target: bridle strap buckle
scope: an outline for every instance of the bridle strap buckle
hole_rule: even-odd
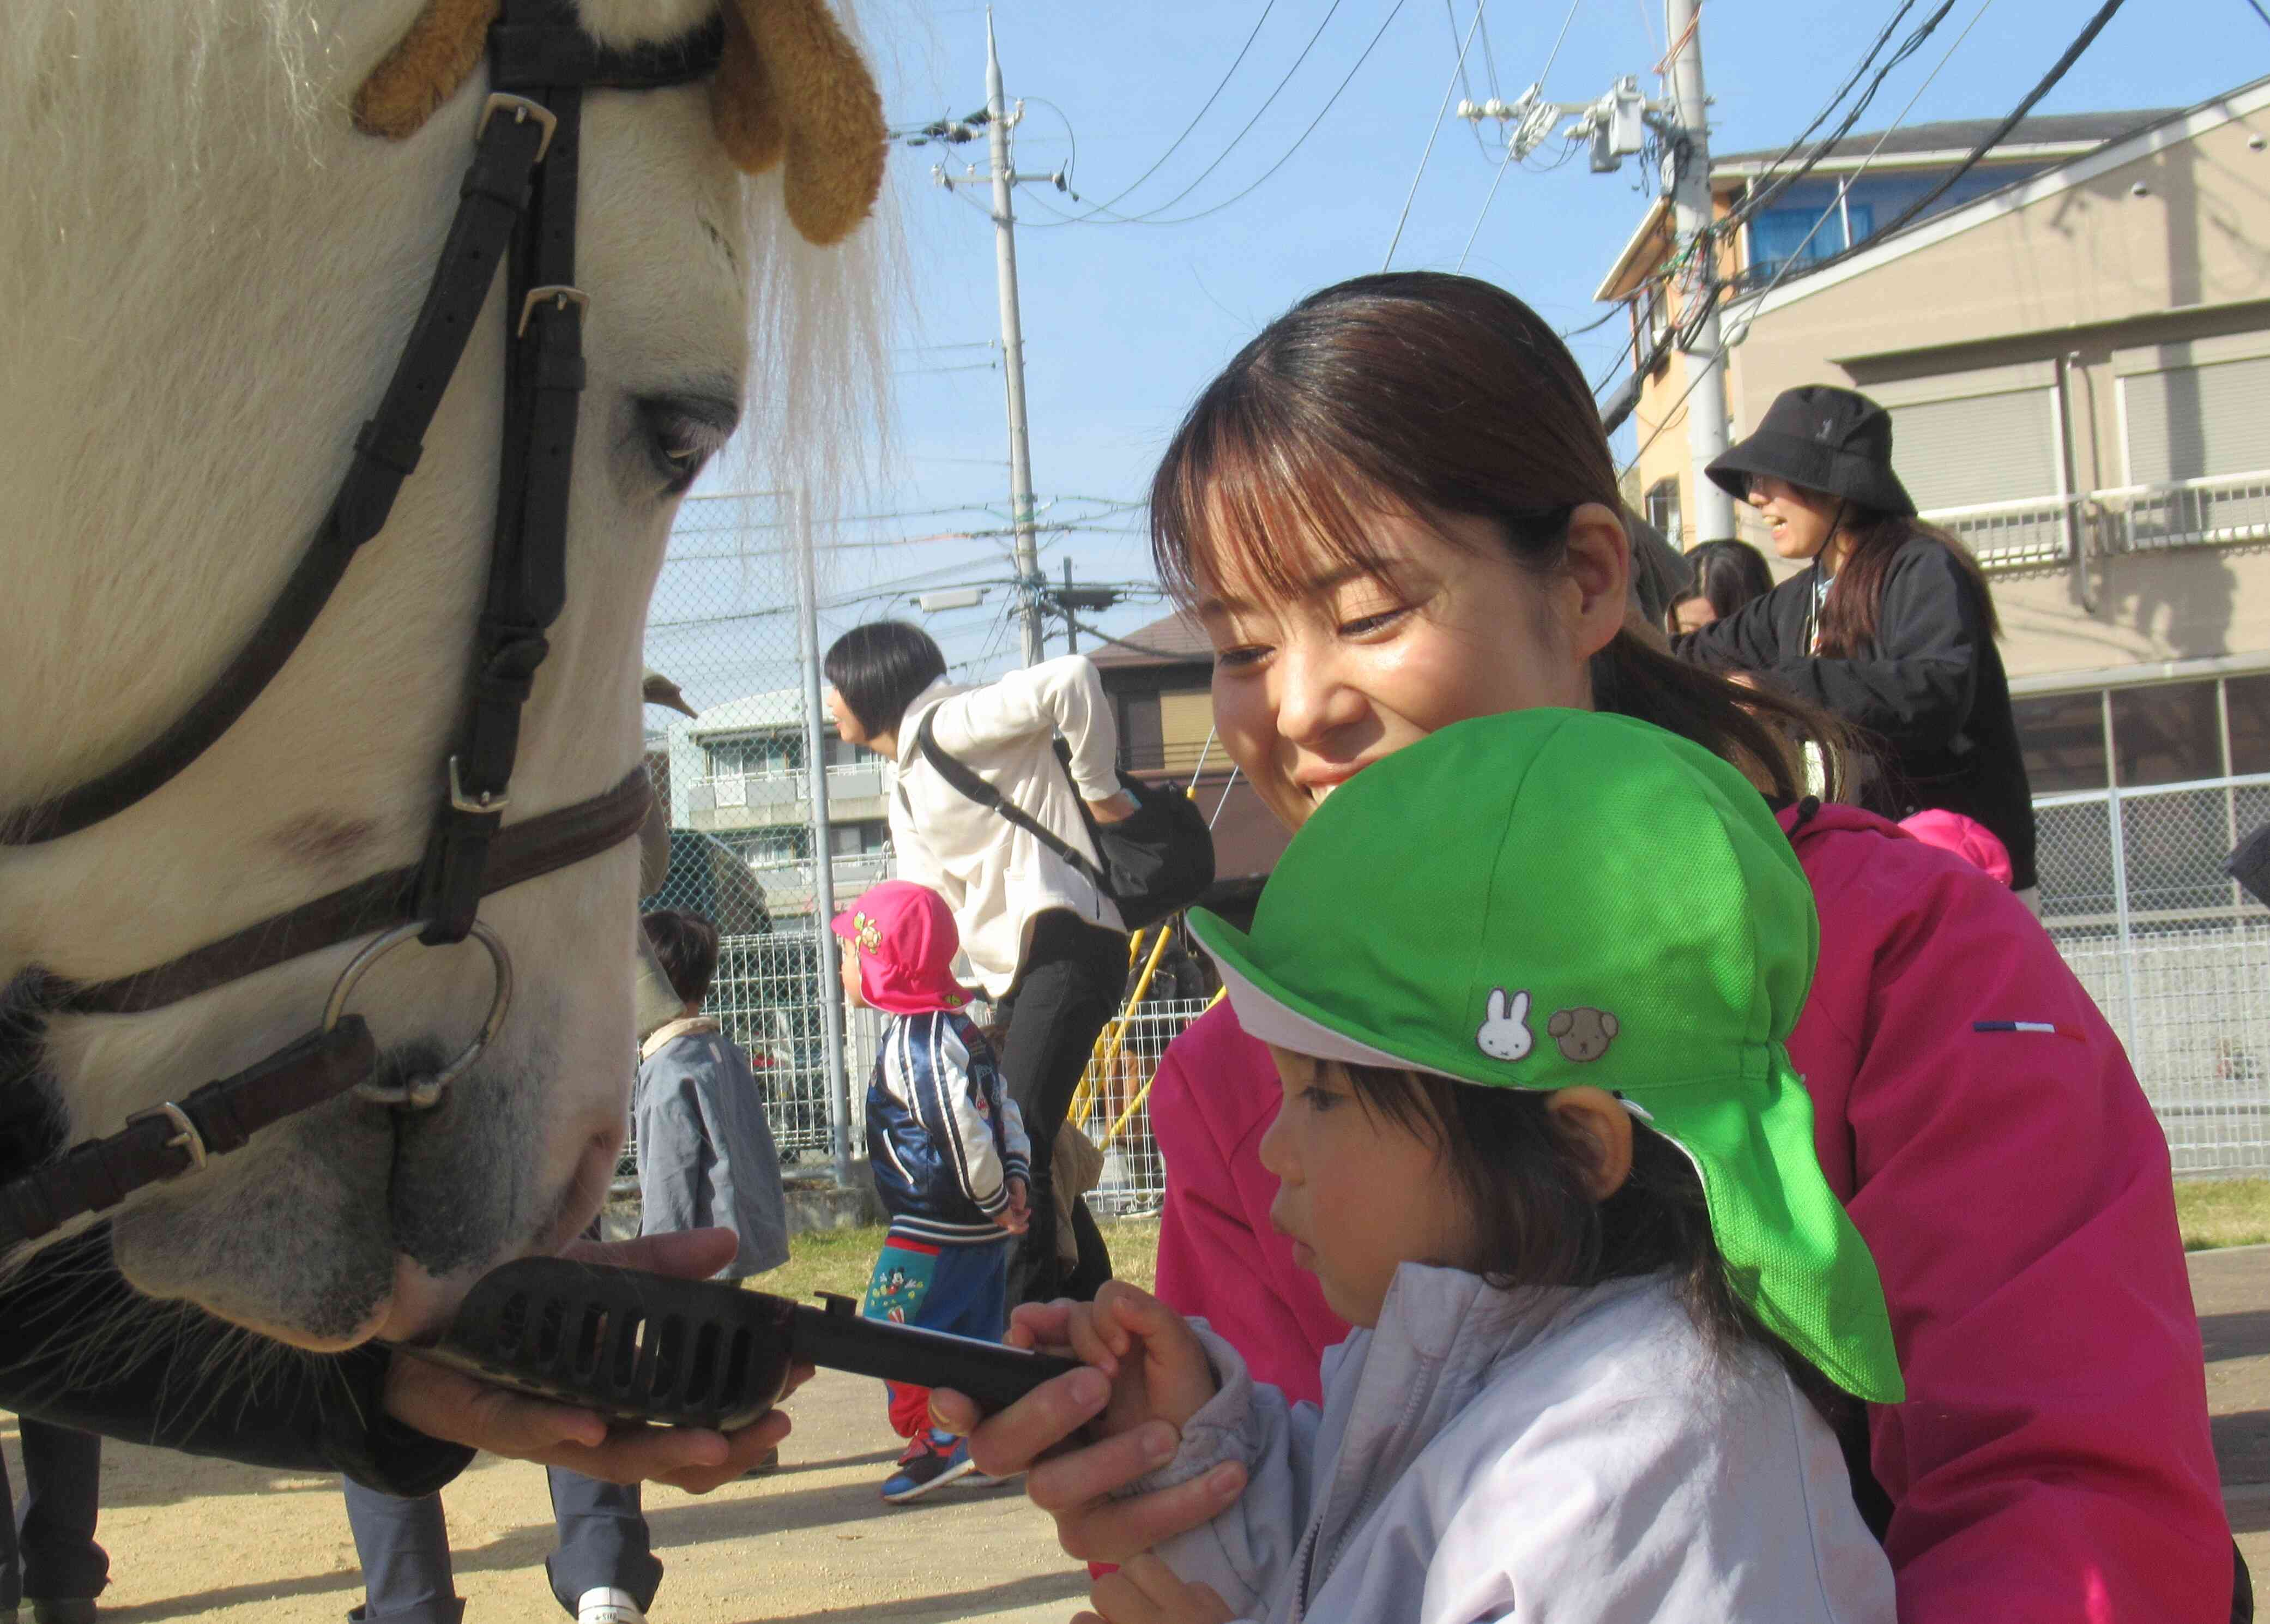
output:
[[[150,1109],[132,1114],[126,1118],[126,1125],[130,1128],[145,1120],[162,1120],[169,1123],[178,1131],[165,1142],[167,1148],[186,1150],[189,1157],[189,1166],[184,1172],[200,1171],[206,1164],[208,1153],[204,1136],[182,1108],[174,1101],[166,1101]]]
[[[509,113],[516,122],[534,119],[541,127],[541,135],[534,162],[541,163],[548,152],[557,130],[557,117],[548,108],[530,99],[506,93],[495,93],[487,98],[476,129],[475,138],[477,143],[486,131],[492,117],[501,112]]]
[[[525,337],[530,320],[539,307],[548,302],[562,311],[571,304],[580,309],[588,308],[590,301],[588,294],[578,287],[564,285],[547,285],[530,288],[524,297],[516,328],[516,337]]]
[[[460,755],[454,753],[449,756],[448,765],[449,805],[458,812],[471,815],[501,815],[510,806],[509,790],[468,792],[463,785]]]

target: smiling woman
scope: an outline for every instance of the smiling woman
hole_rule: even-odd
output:
[[[1607,446],[1583,375],[1536,315],[1503,290],[1465,278],[1417,273],[1362,278],[1316,293],[1267,327],[1198,395],[1154,484],[1154,551],[1217,641],[1216,708],[1231,755],[1286,823],[1302,826],[1338,783],[1475,716],[1546,706],[1622,712],[1705,745],[1767,795],[1819,913],[1821,957],[1787,1050],[1803,1085],[1817,1163],[1879,1266],[1909,1401],[1872,1405],[1843,1429],[1858,1494],[1893,1564],[1904,1621],[2225,1617],[2235,1591],[2164,1139],[2117,1039],[2022,902],[1984,875],[1863,811],[1806,799],[1791,739],[1814,738],[1834,772],[1837,728],[1810,706],[1680,665],[1626,627],[1628,555]],[[1269,1221],[1278,1186],[1259,1150],[1283,1095],[1268,1049],[1218,1006],[1171,1047],[1154,1083],[1150,1114],[1168,1173],[1158,1294],[1237,1347],[1255,1377],[1305,1398],[1320,1393],[1319,1358],[1347,1329]],[[1027,1483],[1076,1554],[1114,1561],[1216,1516],[1240,1489],[1234,1466],[1131,1497],[1127,1485],[1155,1466],[1132,1433],[1034,1465]],[[977,1428],[971,1449],[983,1471],[1015,1470],[1097,1413],[1106,1396],[1069,1376]],[[1606,776],[1563,821],[1648,819],[1645,789]],[[1520,768],[1467,761],[1454,798],[1479,809],[1515,792]],[[1384,818],[1366,874],[1416,863]],[[1573,1020],[1530,1036],[1596,1053]],[[2019,1008],[2058,1034],[2028,1039],[2011,1025]]]

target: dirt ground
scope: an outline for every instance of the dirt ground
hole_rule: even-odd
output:
[[[876,1494],[900,1447],[886,1423],[879,1383],[825,1372],[789,1401],[797,1430],[784,1445],[780,1472],[698,1497],[649,1485],[646,1504],[656,1547],[667,1569],[652,1615],[658,1624],[817,1623],[854,1619],[915,1624],[953,1619],[1028,1624],[1065,1620],[1086,1598],[1087,1575],[1056,1547],[1052,1526],[1013,1487],[948,1487],[907,1509],[884,1505]],[[205,1618],[228,1624],[285,1624],[340,1620],[363,1598],[360,1574],[336,1479],[292,1477],[115,1443],[105,1444],[100,1539],[112,1556],[113,1582],[101,1604],[108,1624]],[[554,1538],[542,1469],[484,1457],[445,1492],[459,1593],[467,1599],[467,1624],[561,1619],[542,1568]],[[1,1435],[13,1483],[23,1483],[12,1418]]]
[[[797,1424],[778,1473],[698,1498],[650,1487],[647,1504],[657,1550],[669,1568],[653,1615],[657,1624],[812,1624],[854,1618],[905,1624],[954,1620],[1030,1624],[1066,1620],[1086,1596],[1086,1575],[1056,1548],[1052,1528],[1012,1487],[948,1489],[909,1509],[886,1507],[875,1494],[898,1447],[884,1420],[879,1383],[825,1372],[790,1402]],[[106,1445],[101,1539],[112,1554],[114,1579],[102,1613],[113,1624],[207,1618],[234,1624],[338,1620],[361,1598],[360,1577],[337,1485],[113,1444]],[[2204,1339],[2210,1405],[2231,1523],[2259,1583],[2270,1581],[2270,1245],[2192,1254],[2192,1281]],[[537,1467],[483,1459],[447,1492],[458,1582],[471,1622],[559,1619],[542,1570],[553,1539],[544,1475]],[[22,1482],[12,1421],[0,1434],[14,1481]]]

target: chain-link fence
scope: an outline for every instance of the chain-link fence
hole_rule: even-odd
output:
[[[2178,1173],[2270,1172],[2270,915],[2223,873],[2223,863],[2240,839],[2270,819],[2270,775],[2177,784],[2045,797],[2036,803],[2044,919],[2066,958],[2119,1034],[2167,1134]]]
[[[835,1123],[845,1107],[840,1074],[830,1066],[829,1027],[842,1011],[820,949],[827,878],[842,903],[886,872],[879,768],[860,763],[815,708],[819,648],[814,584],[801,561],[795,502],[783,494],[692,497],[682,507],[649,613],[647,664],[679,686],[685,707],[648,706],[647,761],[671,822],[669,872],[642,907],[682,908],[708,917],[721,931],[720,962],[705,1007],[748,1054],[766,1094],[783,1162],[826,1165],[835,1147]],[[824,824],[813,808],[814,769],[833,794]]]
[[[1089,1197],[1091,1209],[1100,1213],[1121,1216],[1157,1211],[1163,1198],[1164,1166],[1151,1129],[1148,1094],[1167,1045],[1209,1006],[1205,999],[1148,998],[1106,1028],[1075,1101],[1072,1120],[1104,1152],[1102,1183]]]

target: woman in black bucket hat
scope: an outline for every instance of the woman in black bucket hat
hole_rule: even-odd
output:
[[[1675,641],[1682,656],[1725,671],[1747,671],[1833,712],[1858,730],[1874,760],[1860,797],[1868,808],[1895,819],[1935,807],[1970,816],[1999,837],[2011,853],[2014,887],[2037,907],[2032,803],[1996,639],[1999,629],[1988,585],[1976,560],[1955,538],[1917,518],[1915,504],[1893,469],[1891,417],[1869,397],[1836,386],[1806,385],[1781,393],[1752,434],[1710,463],[1707,477],[1758,511],[1780,556],[1812,565],[1732,616]]]

